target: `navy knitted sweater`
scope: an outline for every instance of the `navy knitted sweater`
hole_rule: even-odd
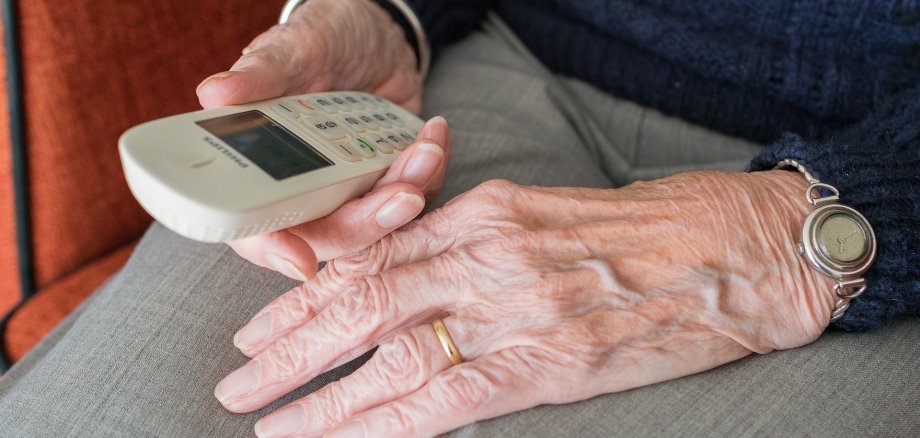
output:
[[[900,0],[577,0],[409,0],[421,19],[435,50],[470,33],[492,7],[548,67],[560,73],[583,79],[615,95],[710,128],[773,146],[752,161],[750,170],[771,169],[781,158],[796,158],[806,163],[818,178],[839,188],[843,202],[862,212],[872,224],[878,239],[878,260],[866,276],[870,287],[834,326],[850,331],[880,326],[897,315],[920,314],[920,128],[920,2]]]

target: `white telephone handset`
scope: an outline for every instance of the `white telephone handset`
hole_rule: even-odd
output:
[[[348,200],[367,193],[401,152],[413,142],[424,121],[400,107],[376,96],[357,92],[333,92],[280,98],[250,104],[205,110],[168,117],[139,125],[124,133],[119,142],[119,150],[128,185],[140,204],[160,223],[183,236],[203,242],[223,242],[281,229],[326,216]]]

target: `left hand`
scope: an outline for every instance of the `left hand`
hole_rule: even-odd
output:
[[[818,338],[827,325],[834,305],[829,281],[808,267],[793,248],[808,206],[803,197],[805,184],[794,172],[774,171],[749,174],[708,172],[690,173],[615,189],[537,188],[500,181],[486,183],[359,253],[331,261],[316,278],[276,299],[255,316],[272,321],[263,341],[240,347],[254,359],[218,384],[215,393],[227,410],[246,413],[264,406],[320,374],[380,345],[373,357],[356,372],[263,418],[255,425],[258,436],[318,436],[331,430],[335,436],[408,436],[440,434],[478,420],[540,405],[572,402],[704,371],[748,355],[801,346]],[[429,322],[440,315],[466,362],[452,367]]]

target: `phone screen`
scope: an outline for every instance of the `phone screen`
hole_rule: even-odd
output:
[[[333,165],[331,161],[321,154],[312,146],[258,110],[244,112],[196,122],[200,126],[233,148],[275,179],[280,180]]]

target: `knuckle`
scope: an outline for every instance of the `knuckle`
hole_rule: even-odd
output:
[[[461,199],[462,203],[472,203],[479,206],[486,205],[496,207],[503,205],[503,202],[508,199],[508,195],[513,194],[519,186],[507,180],[496,179],[484,182],[475,187],[465,194]]]
[[[311,299],[311,294],[306,284],[302,284],[289,291],[274,307],[273,312],[277,312],[281,320],[287,323],[299,322],[314,317],[316,313],[316,308]]]
[[[381,430],[385,430],[390,432],[392,436],[418,436],[415,423],[409,413],[402,409],[392,406],[380,407],[380,416]]]
[[[325,396],[311,403],[311,408],[317,420],[321,423],[329,425],[338,424],[346,419],[349,413],[344,403],[344,398],[342,394],[342,387],[341,382],[337,381],[329,384],[323,391]]]
[[[329,283],[341,286],[354,280],[359,274],[360,253],[354,254],[327,261],[325,268],[321,272],[321,278]]]
[[[488,402],[494,395],[494,385],[483,372],[469,367],[457,368],[456,372],[440,375],[435,382],[433,394],[436,400],[456,411],[463,412],[472,412]]]
[[[392,341],[380,346],[376,354],[376,370],[378,374],[379,381],[384,382],[391,386],[411,384],[416,386],[427,380],[431,366],[423,359],[420,346],[415,338],[410,335],[404,333],[396,336]]]
[[[337,335],[352,337],[356,334],[367,334],[372,332],[383,324],[387,316],[392,314],[390,295],[383,282],[377,277],[362,277],[330,305],[328,321],[332,331]]]
[[[487,194],[503,196],[510,193],[516,192],[520,187],[520,186],[508,180],[502,179],[495,179],[484,182],[477,187],[478,190]]]
[[[266,352],[266,357],[265,366],[268,368],[269,374],[278,379],[285,379],[299,374],[308,367],[307,355],[303,353],[305,350],[293,334],[284,337],[276,341]]]
[[[377,243],[370,246],[362,250],[328,261],[325,269],[329,271],[328,275],[332,280],[342,284],[352,281],[357,277],[364,275],[375,275],[385,269],[387,265],[387,259],[386,255],[390,253],[388,248],[392,245],[391,238],[387,236]]]

